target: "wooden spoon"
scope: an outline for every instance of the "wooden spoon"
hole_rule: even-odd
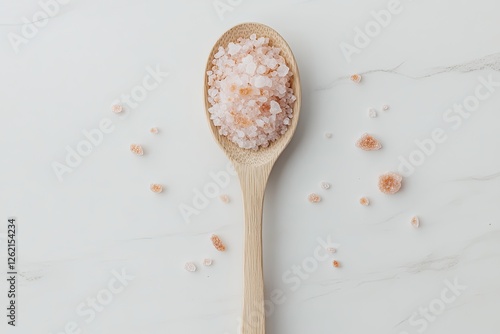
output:
[[[244,277],[244,291],[242,325],[242,334],[265,334],[264,288],[262,262],[262,218],[264,193],[269,175],[275,162],[290,141],[293,135],[298,122],[301,102],[301,91],[299,74],[296,62],[291,50],[286,42],[276,31],[265,25],[256,23],[244,23],[233,27],[223,34],[215,44],[208,58],[206,72],[212,69],[212,61],[219,46],[227,47],[230,42],[236,42],[239,37],[249,38],[251,34],[255,34],[259,37],[268,37],[270,45],[281,48],[281,53],[293,74],[291,86],[297,99],[293,106],[293,117],[286,133],[266,148],[260,148],[256,151],[241,148],[226,137],[219,134],[218,128],[212,123],[208,109],[212,106],[208,100],[208,80],[205,72],[205,99],[206,115],[216,140],[233,164],[238,174],[243,194],[245,215]]]

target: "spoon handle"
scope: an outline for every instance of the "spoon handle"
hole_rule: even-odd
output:
[[[265,334],[264,286],[263,277],[262,248],[262,226],[263,204],[264,194],[268,177],[272,166],[267,165],[257,166],[241,166],[237,167],[243,194],[245,217],[245,235],[244,258],[244,292],[243,305],[242,328],[242,334]]]

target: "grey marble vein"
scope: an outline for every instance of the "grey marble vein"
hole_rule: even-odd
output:
[[[403,62],[393,68],[381,69],[376,69],[358,73],[363,76],[375,73],[384,73],[393,74],[417,80],[432,77],[440,74],[456,72],[459,73],[466,73],[483,70],[487,70],[500,71],[500,52],[499,52],[454,65],[437,67],[426,70],[431,73],[418,76],[411,75],[401,70],[402,66],[406,63]],[[350,78],[347,76],[342,76],[323,86],[316,88],[315,91],[321,91],[328,90],[340,83],[346,82]]]

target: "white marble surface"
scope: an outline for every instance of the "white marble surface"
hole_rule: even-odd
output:
[[[204,61],[213,43],[223,31],[240,22],[256,21],[271,25],[289,41],[299,63],[303,87],[303,106],[297,134],[273,170],[266,194],[264,218],[264,243],[266,298],[283,294],[267,318],[267,332],[292,334],[361,333],[497,334],[500,330],[500,211],[499,86],[466,118],[443,119],[453,104],[471,102],[482,77],[500,83],[500,4],[494,0],[460,1],[403,0],[389,23],[348,62],[340,50],[341,43],[353,44],[356,29],[374,21],[370,12],[389,8],[390,0],[351,1],[329,0],[303,1],[225,0],[231,8],[219,17],[212,0],[166,1],[72,1],[59,7],[52,19],[39,21],[39,30],[21,43],[17,54],[8,39],[23,32],[23,16],[31,20],[41,8],[37,1],[0,1],[0,139],[3,146],[0,179],[0,231],[4,240],[8,215],[19,219],[19,253],[20,261],[18,326],[7,333],[38,334],[61,333],[236,334],[242,299],[242,205],[236,176],[221,191],[233,199],[227,206],[215,198],[187,223],[179,211],[180,205],[192,205],[194,194],[212,181],[210,174],[226,170],[227,160],[213,140],[205,120],[202,93]],[[404,182],[404,190],[393,196],[382,195],[376,187],[378,174],[398,169],[399,157],[417,156],[415,140],[425,140],[439,127],[447,138]],[[112,129],[82,162],[59,181],[51,166],[55,161],[64,163],[67,145],[74,149],[85,138],[81,131],[96,129],[104,118],[112,121]],[[141,85],[149,70],[157,68],[170,74],[134,108],[129,108],[121,118],[109,111],[114,100]],[[104,290],[113,280],[113,272],[122,270],[135,277],[93,317],[86,303],[97,297],[110,297]],[[384,146],[380,152],[362,152],[352,145],[364,131],[378,135]],[[339,252],[323,261],[313,260],[319,237],[326,240],[330,235]],[[209,234],[216,233],[228,244],[227,253],[217,253],[210,244]],[[127,147],[132,143],[142,143],[146,152],[143,157],[132,156]],[[167,191],[157,196],[147,188],[152,181],[164,184]],[[306,200],[310,191],[323,195],[323,201],[315,206]],[[446,287],[456,280],[464,287],[455,298]],[[355,71],[363,74],[363,82],[356,86],[346,78]],[[290,269],[305,265],[311,272],[299,279]],[[182,268],[186,261],[197,262],[199,271],[190,274]],[[415,230],[408,223],[413,214],[421,217],[421,229]],[[373,205],[362,208],[357,201],[366,194]],[[212,268],[200,264],[205,256],[215,259]],[[378,118],[367,117],[368,107],[379,109]],[[332,183],[331,190],[321,190],[318,184],[324,180]],[[343,266],[335,270],[329,262],[335,257]],[[156,125],[161,131],[154,137],[147,130]],[[422,315],[428,307],[439,315]],[[1,261],[5,263],[5,246],[2,242]],[[390,104],[390,111],[380,111],[382,104]],[[2,312],[2,333],[8,327]],[[2,301],[7,288],[2,279]]]

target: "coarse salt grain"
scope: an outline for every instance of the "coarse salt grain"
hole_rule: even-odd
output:
[[[371,135],[370,135],[366,133],[362,135],[360,139],[358,139],[355,145],[363,150],[368,151],[379,150],[382,146],[380,142],[375,138]]]
[[[390,106],[386,104],[382,106],[382,110],[386,111],[390,109]]]
[[[206,266],[211,266],[213,264],[213,260],[208,258],[205,258],[203,261],[203,265]]]
[[[219,198],[222,202],[227,204],[228,203],[230,202],[230,199],[228,195],[224,194],[223,194],[219,196]]]
[[[157,193],[161,193],[163,190],[163,189],[162,185],[158,184],[151,184],[150,186],[150,190],[153,192]]]
[[[157,129],[159,128],[153,127],[150,129],[150,133],[154,134],[158,134],[159,130]]]
[[[369,108],[368,111],[368,116],[371,118],[376,118],[378,116],[377,111],[373,108]]]
[[[360,83],[362,79],[362,76],[358,74],[354,74],[350,76],[350,80],[354,82],[355,83]]]
[[[123,111],[123,107],[122,106],[118,104],[115,104],[111,106],[111,110],[115,113],[119,113]]]
[[[130,147],[131,152],[132,152],[137,155],[142,156],[144,152],[143,151],[142,147],[139,145],[135,144],[131,144]]]
[[[317,194],[313,193],[311,193],[308,197],[309,202],[313,203],[317,203],[321,201],[321,197]]]
[[[226,48],[220,46],[212,62],[213,66],[211,70],[207,72],[208,80],[208,100],[211,105],[209,111],[213,124],[219,129],[219,134],[223,135],[242,148],[255,150],[261,147],[266,147],[286,132],[293,116],[292,106],[296,99],[293,93],[291,81],[293,74],[280,53],[282,49],[269,45],[269,39],[264,37],[258,38],[253,34],[248,38],[241,38],[234,42],[229,43]]]
[[[331,134],[333,133],[327,132],[324,134],[325,138],[329,139],[332,138],[333,135]]]
[[[360,197],[359,203],[364,206],[368,206],[370,203],[369,199],[366,197],[362,197],[361,199]]]
[[[378,184],[380,191],[386,194],[394,194],[400,190],[402,183],[402,176],[396,173],[390,172],[384,174],[379,177],[379,182]]]
[[[326,249],[328,253],[332,254],[336,253],[336,249],[332,247],[329,247]]]
[[[418,228],[419,228],[420,224],[419,218],[416,216],[412,217],[412,218],[410,222],[413,227]]]
[[[184,266],[185,270],[189,271],[190,272],[194,272],[198,269],[197,268],[195,264],[191,262],[186,262]]]
[[[217,235],[213,234],[212,236],[211,234],[211,240],[214,246],[217,250],[222,252],[226,250],[226,248],[224,244],[223,244],[221,240]]]
[[[321,187],[321,188],[326,190],[330,189],[331,186],[330,183],[329,183],[325,181],[323,181],[323,183],[322,181],[320,185]]]
[[[340,267],[340,263],[336,260],[335,259],[332,263],[333,267],[338,268]]]

